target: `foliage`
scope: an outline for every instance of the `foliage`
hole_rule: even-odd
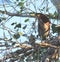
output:
[[[10,5],[11,3],[8,5],[10,6],[5,6],[7,5],[3,4],[3,10],[0,9],[0,14],[1,12],[0,17],[0,31],[1,29],[0,35],[1,33],[0,40],[3,42],[0,42],[1,45],[0,46],[1,47],[3,47],[4,45],[5,49],[2,48],[1,51],[2,52],[6,52],[2,54],[2,57],[0,61],[5,62],[5,61],[8,62],[13,62],[17,61],[18,62],[22,62],[27,61],[25,62],[32,61],[37,62],[38,60],[38,62],[43,60],[43,58],[45,59],[48,57],[46,56],[47,54],[49,58],[50,56],[51,62],[52,60],[51,56],[50,54],[49,56],[50,52],[54,52],[56,48],[57,50],[60,44],[60,39],[57,38],[59,37],[55,37],[51,34],[57,33],[59,34],[60,30],[60,28],[55,26],[57,26],[57,23],[55,23],[60,21],[60,20],[59,20],[57,12],[55,10],[53,14],[50,12],[48,12],[52,9],[48,6],[47,0],[41,0],[43,1],[39,0],[14,0],[16,1],[12,1],[12,5]],[[37,22],[38,24],[37,17],[34,15],[39,12],[40,13],[46,14],[46,16],[51,20],[52,18],[51,26],[52,24],[51,29],[53,30],[51,30],[53,33],[50,32],[50,36],[49,34],[50,37],[46,40],[42,41],[42,42],[41,44],[41,39],[38,35],[37,32],[38,34],[38,27]],[[40,42],[38,43],[37,41],[39,40]],[[53,60],[55,61],[55,57]],[[58,20],[58,21],[56,20],[57,18]],[[55,36],[57,36],[56,34]],[[54,50],[51,50],[52,49]]]

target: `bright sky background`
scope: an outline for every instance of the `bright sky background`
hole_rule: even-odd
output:
[[[13,30],[14,27],[11,26],[11,24],[14,20],[15,23],[17,20],[18,24],[20,22],[22,25],[23,23],[22,27],[23,26],[25,25],[23,24],[28,24],[30,26],[24,31],[27,33],[29,33],[29,29],[32,27],[30,27],[32,24],[32,20],[34,20],[34,18],[31,19],[31,17],[29,21],[30,22],[24,23],[24,20],[28,18],[29,17],[23,17],[25,18],[19,17],[14,17],[12,18],[4,24],[9,28]],[[49,1],[49,5],[48,3],[49,8],[51,8],[49,11],[49,12],[54,13],[54,12],[56,9],[52,4],[50,1],[50,0]],[[36,3],[37,9],[41,3],[42,2],[44,1],[42,0],[40,0],[36,2],[37,4]],[[0,37],[3,37],[3,31],[4,30],[0,29],[0,35],[1,33]],[[29,6],[27,7],[29,7],[34,11],[35,11],[33,6],[31,5]],[[24,40],[27,38],[21,37],[20,39],[22,42],[24,38]],[[9,8],[5,8],[10,11],[11,11],[10,7],[11,8],[10,6]],[[5,34],[6,33],[8,37],[9,35],[7,31],[6,30]],[[20,31],[23,31],[21,28]],[[2,5],[1,0],[0,1],[0,2]],[[4,8],[0,8],[0,10],[2,9]],[[46,3],[43,4],[46,5]],[[4,17],[6,17],[5,14]],[[41,5],[40,7],[42,8]],[[31,0],[27,0],[29,1]],[[38,10],[37,12],[39,12]],[[8,1],[9,0],[7,0],[7,1]],[[38,5],[38,3],[39,3],[39,4]]]
[[[12,21],[17,22],[22,24],[22,28],[25,24],[28,24],[29,25],[26,30],[24,30],[20,29],[21,32],[24,32],[29,34],[27,35],[31,34],[31,28],[32,22],[36,19],[32,18],[29,18],[29,22],[24,23],[24,20],[28,18],[29,17],[23,17],[25,18],[19,17],[15,17],[14,15],[14,17],[10,19],[10,20],[5,23],[5,27],[6,26],[12,30],[14,30],[13,28],[15,28],[11,26],[11,23],[14,22]],[[56,9],[52,4],[50,1],[51,0],[49,0],[49,4],[48,5],[50,9],[49,12],[54,13],[54,12]],[[3,32],[5,31],[6,36],[9,37],[9,35],[7,31],[5,30],[0,29],[0,39],[2,37],[3,39]],[[22,42],[26,40],[27,38],[21,36],[19,40],[19,42]],[[42,1],[43,3],[43,0],[40,0],[36,2],[37,4],[36,3],[37,9]],[[35,11],[33,6],[31,5],[29,6],[27,7],[29,7],[34,11]],[[6,10],[13,11],[11,9],[13,8],[10,7],[5,9],[8,9]],[[0,6],[0,10],[3,9],[1,10],[5,10],[1,7]],[[0,4],[2,4],[2,1],[1,3],[2,0],[0,0]],[[3,21],[3,22],[4,23],[6,20]],[[43,4],[46,5],[46,3]],[[6,17],[6,15],[3,16]],[[42,8],[41,5],[40,7]],[[31,0],[27,0],[29,1]],[[38,10],[37,12],[39,12]],[[12,1],[13,0],[11,0],[11,1]],[[17,7],[17,9],[18,9],[18,8]],[[1,24],[1,23],[0,22],[0,24]],[[37,26],[36,25],[36,27],[37,27]],[[16,31],[14,31],[14,32],[15,32]],[[1,56],[0,55],[0,57],[1,57]]]

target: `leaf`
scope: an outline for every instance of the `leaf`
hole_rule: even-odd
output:
[[[10,25],[13,25],[17,23],[15,22],[14,24],[14,22]]]
[[[20,0],[15,0],[18,1]]]
[[[21,9],[20,12],[22,12],[24,8],[22,5],[20,8]]]
[[[19,23],[20,24],[16,24],[16,27],[15,25],[14,29],[19,28],[21,28],[21,24]]]
[[[12,45],[15,45],[16,43],[17,42],[13,42]]]
[[[48,13],[49,8],[47,8],[46,10]]]
[[[23,36],[27,37],[27,34],[23,34]]]
[[[57,16],[58,16],[58,14],[55,10],[54,15]]]
[[[11,41],[13,39],[11,38],[8,40]]]
[[[40,10],[43,11],[44,11],[45,7],[44,7]]]
[[[21,34],[17,33],[12,36],[16,39],[17,39],[21,36],[19,35]]]
[[[58,29],[58,32],[60,32],[60,27],[56,28]]]
[[[26,19],[25,22],[28,22],[29,20],[30,19]]]
[[[25,0],[20,0],[23,1]]]
[[[24,3],[23,2],[19,2],[18,6],[23,6]]]
[[[2,22],[1,18],[0,20],[0,24]]]
[[[21,32],[19,32],[19,35],[22,36],[24,34]]]
[[[57,31],[56,24],[52,24],[52,29],[53,33],[56,33]]]
[[[26,29],[27,25],[26,25],[22,28],[25,29]]]
[[[16,27],[21,28],[21,24],[20,23],[16,25]]]
[[[10,25],[14,25],[16,23],[13,23]]]
[[[5,42],[5,46],[8,47],[9,46],[7,42]]]
[[[57,30],[57,32],[60,32],[60,24],[56,26]]]
[[[52,24],[52,29],[53,33],[57,33],[60,32],[60,26],[56,25],[57,24]]]

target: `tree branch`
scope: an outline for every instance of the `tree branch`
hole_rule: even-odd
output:
[[[0,10],[0,13],[5,14],[9,16],[14,16],[25,17],[31,17],[35,18],[36,17],[35,13],[13,13],[6,11],[4,11]],[[52,14],[45,14],[48,18],[53,19],[57,19],[57,15],[55,16]],[[59,19],[60,19],[60,18],[59,17]]]

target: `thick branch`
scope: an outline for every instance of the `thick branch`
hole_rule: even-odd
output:
[[[0,13],[5,14],[10,16],[14,16],[25,17],[31,17],[35,18],[36,14],[35,16],[35,13],[13,13],[5,11],[0,10]],[[57,19],[57,16],[55,16],[51,14],[46,14],[47,17],[51,19]]]
[[[0,10],[0,13],[5,14],[11,16],[15,16],[26,17],[36,17],[25,13],[20,14],[18,13],[13,13],[5,11]]]
[[[45,47],[49,47],[58,48],[60,48],[54,45],[43,42],[42,43],[38,43],[34,44],[37,45],[44,48]],[[19,46],[21,48],[33,48],[33,46],[29,46],[25,44],[17,44],[13,47]]]

